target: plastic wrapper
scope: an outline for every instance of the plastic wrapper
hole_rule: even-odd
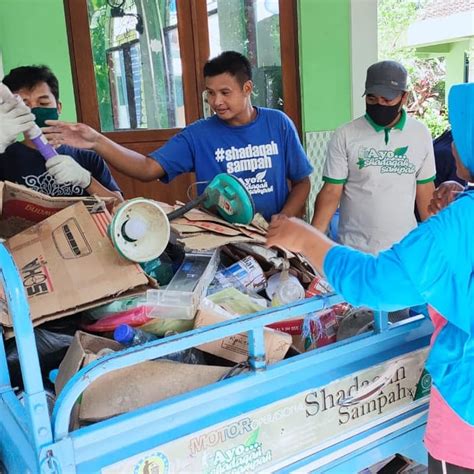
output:
[[[81,329],[94,333],[101,333],[110,332],[116,329],[116,327],[122,324],[127,324],[133,327],[138,327],[153,320],[148,315],[150,311],[149,307],[143,304],[128,310],[111,314],[103,317],[99,320],[89,324],[84,322],[81,326]]]
[[[180,333],[193,329],[194,324],[194,320],[168,319],[159,319],[153,318],[150,322],[146,323],[139,328],[147,332],[154,334],[158,336],[163,336],[170,331]]]
[[[156,280],[161,286],[167,285],[172,279],[174,274],[172,261],[168,255],[164,254],[161,256],[153,260],[146,262],[140,264],[141,268],[150,276]]]
[[[90,319],[98,320],[103,318],[113,316],[111,315],[131,310],[143,305],[146,300],[146,295],[138,295],[138,296],[119,298],[110,303],[93,308],[82,313]]]
[[[257,293],[265,288],[267,284],[265,275],[261,267],[255,259],[251,256],[248,256],[243,259],[224,269],[220,270],[216,273],[210,289],[213,293],[225,288],[233,287],[244,293]]]

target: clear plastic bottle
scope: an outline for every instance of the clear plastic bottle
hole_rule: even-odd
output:
[[[205,361],[201,351],[197,349],[193,348],[189,348],[166,356],[164,358],[178,362],[189,364],[205,364]],[[164,337],[166,337],[178,334],[178,332],[169,330],[165,333]]]
[[[115,329],[113,337],[116,341],[126,346],[140,345],[159,338],[155,335],[144,331],[138,328],[134,328],[126,324],[122,324]],[[178,352],[166,355],[158,359],[163,359],[190,364],[204,364],[204,360],[201,352],[194,348],[190,348]],[[176,331],[166,331],[165,337],[178,334]]]
[[[157,340],[157,336],[126,324],[120,324],[114,331],[113,336],[116,341],[126,346],[140,345],[153,340]]]
[[[300,283],[292,280],[288,280],[277,287],[272,299],[272,306],[279,306],[288,304],[297,301],[304,299],[304,290]]]
[[[271,305],[274,307],[284,305],[304,299],[305,295],[305,292],[303,287],[296,277],[289,275],[288,268],[284,268],[280,275],[275,275],[271,278],[279,279],[278,283],[271,298]]]

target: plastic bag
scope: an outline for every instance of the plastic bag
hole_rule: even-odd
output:
[[[103,318],[108,317],[114,314],[119,313],[126,311],[131,310],[139,306],[143,305],[146,300],[146,295],[138,295],[138,296],[118,298],[110,303],[93,308],[86,311],[85,310],[83,314],[90,319],[98,320]]]
[[[77,326],[74,324],[68,327],[60,326],[53,326],[47,329],[42,326],[34,329],[34,331],[40,364],[42,377],[46,386],[51,386],[48,377],[50,371],[58,367],[71,343]],[[5,346],[11,382],[13,387],[23,388],[23,384],[20,367],[17,347],[16,346],[15,339],[11,339],[6,342]]]
[[[153,320],[147,315],[151,312],[149,306],[141,305],[125,311],[114,313],[90,324],[85,323],[81,325],[81,328],[86,331],[96,333],[101,333],[114,331],[120,324],[127,324],[133,327],[141,326]]]
[[[167,332],[172,331],[177,333],[181,333],[193,329],[194,325],[194,319],[187,320],[175,319],[154,319],[140,327],[144,331],[154,334],[158,336],[164,336]]]

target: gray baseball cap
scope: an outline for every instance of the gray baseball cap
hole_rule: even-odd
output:
[[[403,92],[407,90],[407,71],[403,65],[395,61],[386,60],[375,63],[368,68],[367,72],[364,95],[370,94],[383,97],[390,100],[394,99]]]

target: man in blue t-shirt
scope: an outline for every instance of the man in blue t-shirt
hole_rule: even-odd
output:
[[[33,190],[52,196],[76,196],[97,195],[103,197],[113,197],[122,200],[121,192],[104,161],[93,151],[80,149],[64,145],[57,148],[59,155],[45,161],[29,138],[26,135],[24,141],[11,144],[0,155],[0,180],[6,180],[24,185]],[[38,126],[45,127],[45,119],[57,119],[62,107],[59,98],[59,86],[57,78],[47,66],[22,66],[12,70],[2,81],[12,92],[20,96],[26,106],[30,107]]]
[[[245,57],[236,52],[228,51],[207,62],[204,67],[204,71],[207,99],[215,115],[210,118],[198,121],[185,128],[159,149],[146,156],[127,149],[113,142],[84,124],[68,124],[61,122],[50,122],[53,126],[46,130],[48,138],[52,143],[67,143],[71,145],[93,149],[110,164],[125,174],[143,181],[161,180],[167,183],[182,173],[194,171],[198,182],[198,192],[202,192],[206,184],[220,173],[231,173],[242,181],[254,199],[256,208],[265,218],[270,219],[272,215],[280,213],[290,216],[301,215],[310,189],[309,176],[313,170],[305,154],[294,126],[290,119],[280,111],[251,106],[251,96],[253,87],[250,63]]]

